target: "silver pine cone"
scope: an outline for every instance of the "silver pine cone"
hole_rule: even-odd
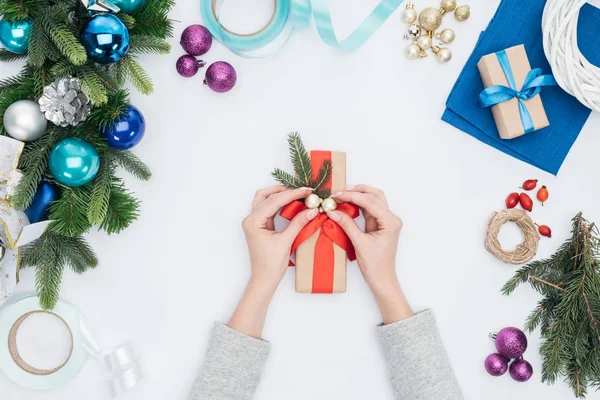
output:
[[[44,87],[43,94],[38,101],[41,111],[45,113],[46,119],[58,126],[65,127],[69,125],[75,126],[86,119],[90,112],[91,105],[88,97],[81,89],[79,79],[70,77],[58,79],[51,84]]]

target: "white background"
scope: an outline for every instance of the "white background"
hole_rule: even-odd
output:
[[[142,63],[155,80],[156,93],[148,98],[133,92],[131,101],[144,112],[147,123],[146,138],[134,151],[155,171],[149,183],[126,179],[143,203],[140,220],[118,237],[93,232],[89,237],[102,262],[97,269],[81,276],[65,273],[62,294],[87,314],[103,346],[107,349],[131,339],[143,357],[147,378],[129,397],[138,400],[184,400],[200,367],[214,320],[227,321],[244,287],[250,270],[241,225],[256,189],[273,184],[270,173],[275,166],[290,169],[285,134],[298,129],[308,148],[347,151],[349,184],[366,183],[384,189],[393,210],[405,220],[398,258],[398,274],[414,309],[433,308],[456,374],[467,400],[545,399],[554,400],[572,398],[571,390],[562,382],[550,387],[541,383],[538,332],[529,336],[530,346],[525,355],[536,372],[530,383],[518,384],[508,377],[492,378],[483,369],[483,359],[495,349],[487,334],[507,326],[521,326],[539,298],[529,287],[520,287],[512,297],[503,297],[498,290],[516,269],[501,263],[486,252],[482,243],[490,213],[503,208],[505,197],[528,178],[537,178],[550,189],[550,199],[543,208],[536,203],[532,218],[553,228],[553,239],[541,238],[538,257],[548,256],[569,236],[570,219],[580,210],[589,219],[600,223],[598,164],[600,116],[592,115],[556,178],[485,145],[440,120],[447,97],[477,39],[497,8],[498,0],[474,1],[471,20],[461,25],[448,16],[443,24],[456,30],[457,40],[451,47],[455,58],[445,66],[432,59],[409,61],[403,55],[408,43],[402,39],[405,28],[398,11],[362,49],[346,55],[323,44],[314,28],[294,33],[282,51],[264,60],[239,59],[215,41],[206,61],[228,60],[237,68],[239,80],[235,90],[219,95],[202,86],[203,72],[191,80],[178,77],[173,64],[183,52],[177,39],[188,24],[201,23],[198,0],[181,0],[170,15],[177,23],[171,56],[145,56]],[[348,265],[348,293],[329,296],[295,294],[293,270],[285,276],[270,309],[264,335],[273,346],[256,398],[260,400],[391,399],[392,393],[383,356],[376,340],[375,327],[380,321],[378,310],[355,264]],[[53,400],[108,399],[100,362],[90,361],[75,380],[59,390],[36,393],[20,388],[0,375],[0,398]],[[272,0],[230,1],[225,12],[232,26],[254,29],[269,18]],[[343,37],[371,11],[377,0],[330,1],[335,26]],[[506,227],[501,236],[507,248],[521,240],[517,228]],[[22,290],[32,289],[33,271],[23,271]],[[20,66],[0,66],[3,77],[18,70]],[[418,0],[417,9],[437,5],[437,1]]]

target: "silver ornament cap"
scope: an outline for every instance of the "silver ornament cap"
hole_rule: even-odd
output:
[[[3,117],[4,126],[8,134],[13,138],[18,140],[27,142],[39,139],[44,133],[47,126],[47,122],[37,103],[31,100],[19,100],[10,105],[6,110]]]
[[[58,79],[44,88],[42,97],[38,100],[40,110],[45,113],[45,118],[58,126],[65,127],[69,125],[75,126],[86,119],[90,112],[91,108],[89,98],[81,89],[78,78],[67,77],[67,78]]]

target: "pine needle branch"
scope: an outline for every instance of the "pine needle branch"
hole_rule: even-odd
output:
[[[124,169],[136,178],[144,181],[148,181],[151,177],[152,173],[148,166],[144,163],[134,154],[130,151],[126,150],[117,150],[111,149],[106,152],[110,152],[110,153],[116,164]]]
[[[292,189],[299,188],[303,187],[303,183],[299,179],[292,175],[278,168],[273,171],[271,175],[281,184],[286,187]]]
[[[295,174],[303,184],[303,186],[309,187],[312,180],[312,169],[310,156],[297,132],[293,132],[288,135],[288,142],[290,154],[294,167]]]

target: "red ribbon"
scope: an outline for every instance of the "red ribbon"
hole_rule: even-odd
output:
[[[356,258],[355,250],[349,238],[341,227],[334,221],[330,220],[326,213],[321,213],[303,228],[293,242],[290,253],[291,254],[304,242],[312,236],[320,229],[320,233],[316,245],[314,255],[313,283],[312,288],[312,293],[333,293],[334,273],[334,266],[335,256],[333,244],[338,244],[347,254],[349,260],[354,261]],[[293,219],[296,215],[307,208],[303,202],[298,201],[294,201],[283,208],[280,215],[289,220]],[[338,204],[336,211],[345,213],[354,218],[359,217],[359,208],[355,205],[351,203]]]

